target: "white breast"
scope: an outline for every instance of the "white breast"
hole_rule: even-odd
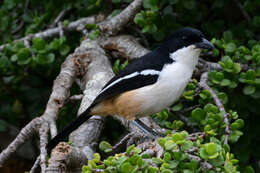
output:
[[[143,112],[138,116],[145,116],[153,114],[158,112],[168,107],[174,103],[182,94],[188,82],[192,75],[194,69],[198,61],[198,57],[200,52],[196,49],[189,47],[180,50],[170,55],[170,57],[176,61],[171,64],[164,65],[162,72],[161,70],[158,80],[155,84],[151,85],[138,89],[137,95],[141,100],[145,100],[143,106]]]

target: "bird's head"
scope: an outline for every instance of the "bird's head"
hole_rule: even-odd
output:
[[[176,31],[165,41],[161,44],[160,48],[166,53],[171,55],[170,57],[176,61],[183,61],[188,62],[191,60],[196,59],[196,63],[200,53],[202,49],[205,49],[212,50],[214,47],[212,43],[206,39],[202,32],[196,29],[192,28],[183,28]]]
[[[182,28],[174,32],[169,38],[166,42],[167,46],[172,47],[172,49],[178,50],[179,49],[185,47],[193,46],[195,50],[196,49],[205,49],[212,50],[214,47],[212,43],[207,40],[202,32],[196,29],[186,27],[188,28]]]

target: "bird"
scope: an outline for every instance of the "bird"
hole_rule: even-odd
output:
[[[179,99],[192,76],[194,70],[198,62],[199,56],[202,50],[205,49],[212,50],[214,47],[212,43],[206,39],[204,35],[200,30],[194,28],[186,27],[177,30],[167,39],[160,44],[157,48],[143,56],[134,60],[130,63],[116,75],[112,79],[108,81],[89,107],[66,127],[48,143],[47,148],[48,153],[60,142],[64,140],[69,134],[94,115],[118,115],[131,121],[143,131],[154,136],[158,134],[152,130],[143,123],[139,118],[157,113],[170,106]]]

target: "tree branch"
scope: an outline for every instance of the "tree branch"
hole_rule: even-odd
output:
[[[58,15],[55,19],[54,21],[50,26],[50,28],[55,27],[65,15],[67,11],[66,9],[63,9]]]
[[[228,142],[228,140],[230,132],[229,126],[228,113],[226,113],[224,106],[221,101],[218,97],[214,90],[210,87],[209,86],[207,83],[208,79],[208,72],[204,72],[201,76],[201,78],[199,84],[200,87],[209,91],[211,94],[215,103],[218,107],[220,111],[224,113],[224,121],[226,125],[225,130],[225,139],[224,143],[227,144]]]
[[[40,117],[34,119],[24,127],[12,143],[5,149],[1,152],[0,157],[0,167],[3,166],[4,163],[11,155],[13,153],[23,144],[34,134],[39,130],[41,123],[42,125],[43,119]]]
[[[35,173],[36,172],[40,162],[40,156],[38,156],[34,164],[29,173]]]
[[[129,35],[119,35],[121,36],[116,36],[112,37],[104,38],[101,40],[100,41],[101,46],[105,49],[110,50],[115,50],[119,52],[121,56],[127,59],[132,59],[140,57],[150,52],[149,50],[145,48],[137,42],[135,38]]]
[[[49,127],[47,122],[43,122],[39,131],[40,141],[40,163],[42,172],[45,172],[46,169],[47,153],[46,147],[48,142],[48,137]]]
[[[99,15],[97,16],[93,16],[85,18],[80,19],[72,22],[68,24],[68,26],[64,28],[64,30],[69,31],[73,31],[77,30],[77,29],[79,25],[83,25],[95,23],[102,21],[104,17],[103,15]],[[55,28],[48,29],[44,31],[38,32],[40,33],[31,34],[19,39],[12,41],[14,42],[28,40],[26,41],[30,41],[34,38],[37,37],[44,38],[48,38],[59,35],[60,31],[59,27],[55,27]],[[2,49],[8,44],[5,44],[0,46],[0,51],[4,50]]]
[[[251,22],[251,18],[244,8],[243,7],[241,3],[237,0],[233,0],[233,1],[237,7],[240,11],[245,20],[249,23]]]
[[[99,27],[102,32],[108,31],[110,35],[111,34],[114,34],[120,30],[132,19],[133,19],[137,12],[141,9],[143,2],[143,0],[134,0],[131,4],[126,7],[123,11],[116,16],[112,18],[109,20],[107,20],[100,24]]]

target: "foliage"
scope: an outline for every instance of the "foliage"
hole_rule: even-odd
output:
[[[193,141],[189,139],[187,131],[177,132],[178,133],[171,134],[166,137],[158,139],[158,144],[162,147],[164,152],[162,158],[154,157],[147,153],[142,153],[142,149],[137,147],[131,146],[127,149],[125,153],[117,154],[114,156],[110,156],[102,162],[100,159],[100,155],[96,153],[93,160],[89,160],[88,164],[87,166],[83,166],[82,171],[84,173],[89,173],[97,171],[95,170],[103,171],[108,173],[117,172],[127,173],[136,172],[140,172],[155,173],[160,171],[161,173],[180,172],[186,173],[201,172],[210,173],[214,171],[220,172],[233,173],[237,173],[237,166],[238,160],[230,153],[230,149],[228,145],[225,145],[215,137],[211,137],[207,140],[198,137],[197,139]],[[214,168],[207,169],[202,163],[206,164],[206,162]],[[200,156],[202,158],[196,157],[195,158],[193,154]]]
[[[229,145],[224,145],[225,131],[225,125],[223,121],[223,113],[217,108],[209,91],[205,90],[198,91],[199,76],[195,76],[193,81],[189,83],[182,97],[169,109],[152,116],[160,125],[168,130],[168,136],[157,141],[164,150],[163,158],[139,154],[143,151],[133,146],[129,147],[125,153],[103,158],[106,155],[95,154],[94,160],[90,160],[88,165],[83,167],[83,172],[90,172],[96,169],[103,169],[109,172],[127,172],[136,170],[144,172],[179,172],[188,173],[201,171],[201,162],[205,161],[213,165],[215,172],[243,172],[250,173],[259,170],[260,150],[258,146],[259,140],[260,128],[258,124],[259,120],[260,88],[260,46],[259,37],[260,17],[259,2],[251,0],[239,0],[243,8],[251,17],[251,21],[245,20],[240,10],[232,0],[201,1],[189,0],[182,1],[178,0],[144,0],[143,8],[133,19],[132,27],[127,28],[122,32],[136,36],[143,36],[141,42],[143,43],[147,40],[149,48],[153,48],[176,29],[183,26],[190,26],[202,30],[215,46],[211,56],[206,56],[205,59],[212,62],[217,62],[223,70],[214,70],[209,73],[209,85],[217,93],[229,115],[230,128]],[[0,132],[5,131],[8,123],[22,128],[29,121],[43,112],[54,80],[58,73],[61,65],[67,55],[72,52],[78,46],[81,35],[75,32],[61,37],[47,39],[35,38],[30,42],[30,47],[25,46],[23,42],[12,42],[17,38],[49,28],[57,16],[63,10],[67,11],[62,21],[65,26],[70,21],[101,12],[115,16],[132,0],[112,0],[112,2],[97,0],[82,0],[72,1],[68,0],[44,1],[32,0],[28,2],[20,0],[5,0],[0,2],[0,32],[0,44],[9,43],[0,53]],[[97,25],[85,25],[86,29],[90,31],[90,39],[97,39],[101,34]],[[116,74],[129,63],[121,59],[113,61],[113,70]],[[205,137],[199,138],[194,141],[189,140],[188,135],[196,131],[205,132]],[[70,103],[62,110],[61,115],[65,115],[72,112],[76,112],[77,107]],[[199,162],[188,158],[189,150],[196,147],[194,155],[203,161]],[[112,148],[108,142],[100,142],[100,149],[109,152]],[[197,108],[179,115],[180,112],[197,104]],[[73,86],[71,93],[79,93],[79,87]],[[63,124],[67,124],[65,116],[59,116]],[[118,132],[114,130],[114,136],[118,136]],[[178,133],[170,134],[175,129]],[[142,31],[138,33],[133,27]],[[157,166],[151,166],[150,162]]]

